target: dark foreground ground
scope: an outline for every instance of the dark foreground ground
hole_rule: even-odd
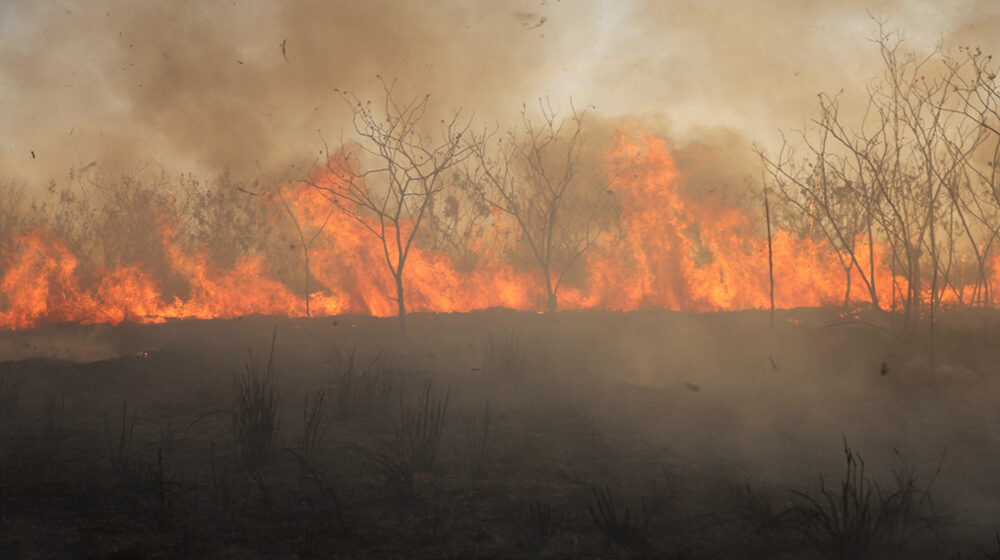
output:
[[[712,314],[571,312],[550,316],[498,311],[451,315],[413,315],[405,338],[394,320],[349,317],[299,320],[265,318],[120,327],[56,327],[0,335],[0,509],[0,558],[734,558],[1000,558],[995,532],[1000,526],[1000,316],[966,311],[942,318],[932,348],[927,335],[905,336],[883,316],[843,317],[832,311],[780,311],[771,330],[766,312]],[[265,375],[274,328],[277,336],[271,379]],[[249,370],[259,383],[238,398]],[[248,419],[242,436],[236,418]]]

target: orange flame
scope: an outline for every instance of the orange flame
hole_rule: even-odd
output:
[[[586,256],[582,274],[559,292],[560,308],[629,310],[646,309],[709,311],[766,308],[770,305],[766,235],[761,234],[760,222],[742,208],[727,205],[716,198],[687,196],[665,139],[649,134],[622,131],[606,161],[631,160],[629,167],[610,186],[622,209],[616,234],[606,234]],[[206,252],[185,252],[164,219],[158,226],[168,269],[188,287],[183,296],[164,296],[162,282],[142,263],[85,274],[76,255],[44,228],[17,236],[16,249],[1,260],[0,328],[23,329],[46,323],[154,323],[172,319],[230,318],[254,314],[304,317],[306,307],[300,288],[278,278],[262,255],[246,255],[225,270],[214,265]],[[312,187],[297,184],[288,200],[304,227],[323,230],[310,248],[310,274],[317,285],[310,297],[311,314],[320,316],[353,313],[387,316],[396,313],[393,284],[381,248],[371,233],[348,215],[331,210],[330,202]],[[545,291],[535,269],[505,260],[504,249],[479,240],[477,265],[469,270],[458,266],[450,253],[415,245],[406,264],[405,283],[409,311],[451,312],[499,307],[538,311],[544,307]],[[837,254],[825,243],[777,230],[772,239],[777,308],[842,304],[848,282]],[[906,284],[886,265],[886,247],[872,246],[877,291],[885,297]],[[869,302],[854,271],[852,302]],[[857,252],[862,269],[869,270],[868,247],[860,240]],[[272,199],[276,217],[283,211]],[[334,177],[318,177],[316,181],[336,181]]]

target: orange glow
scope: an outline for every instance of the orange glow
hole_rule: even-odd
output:
[[[582,271],[559,290],[559,308],[628,310],[647,309],[707,311],[768,308],[769,300],[767,241],[759,215],[710,197],[688,196],[664,138],[625,129],[619,133],[615,149],[605,157],[609,169],[626,158],[632,163],[608,187],[622,209],[615,234],[607,233],[581,263]],[[165,295],[166,278],[157,278],[150,263],[135,263],[111,270],[87,270],[65,244],[45,229],[28,230],[16,238],[16,249],[0,259],[0,328],[21,329],[52,323],[154,323],[172,319],[232,318],[254,314],[304,317],[305,301],[299,281],[279,275],[265,255],[245,255],[225,269],[213,263],[207,252],[183,250],[166,218],[157,224],[171,284],[183,284],[182,295]],[[331,210],[330,201],[314,188],[304,185],[284,186],[287,199],[305,229],[325,228],[310,248],[311,313],[316,316],[358,313],[387,317],[395,314],[394,286],[377,239],[351,216]],[[461,268],[449,253],[417,244],[411,251],[405,270],[407,308],[412,311],[449,312],[501,307],[540,312],[545,306],[544,287],[531,263],[513,263],[509,249],[481,238],[475,241],[476,266]],[[838,255],[820,240],[802,239],[787,231],[774,231],[773,240],[776,306],[782,308],[843,304],[847,283]],[[894,282],[897,294],[905,291],[905,279],[894,276],[887,264],[887,248],[874,246],[876,287],[883,307],[890,305]],[[869,295],[857,273],[852,271],[852,303],[867,304]],[[868,246],[861,240],[856,251],[862,268],[869,271]],[[270,197],[275,222],[287,218],[276,196]],[[333,186],[337,177],[320,175],[312,181]]]

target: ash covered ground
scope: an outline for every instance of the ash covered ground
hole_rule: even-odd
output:
[[[12,558],[329,558],[333,557],[568,558],[588,557],[725,558],[949,558],[997,555],[994,532],[1000,525],[1000,480],[995,475],[1000,429],[996,403],[1000,315],[967,311],[942,315],[933,334],[902,334],[893,316],[817,310],[779,311],[771,328],[768,313],[564,312],[552,315],[493,310],[466,314],[413,314],[404,337],[395,320],[358,317],[173,322],[159,325],[51,327],[3,334],[0,403],[0,547]]]

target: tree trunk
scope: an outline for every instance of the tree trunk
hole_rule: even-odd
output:
[[[843,308],[848,311],[849,308],[852,283],[852,275],[853,267],[849,266],[845,269],[846,283],[846,287]]]
[[[311,318],[310,305],[310,293],[309,284],[310,268],[308,247],[303,244],[305,269],[305,301],[306,317]]]
[[[770,312],[769,319],[769,327],[773,329],[775,310],[774,283],[773,250],[768,191],[765,186],[764,193],[764,197],[766,224],[768,245],[768,261],[769,283]]]
[[[872,219],[870,211],[867,218],[868,239],[869,276],[870,297],[872,306],[876,310],[880,309],[880,304],[877,291],[876,282],[876,273],[874,249],[874,239],[872,229]]]
[[[546,308],[549,313],[555,313],[558,307],[557,296],[553,288],[550,273],[547,267],[543,267],[547,299]]]
[[[394,275],[396,286],[396,296],[398,307],[398,317],[401,331],[405,332],[406,328],[406,310],[404,298],[403,282],[402,273]]]
[[[933,268],[931,277],[929,318],[930,324],[932,367],[933,371],[933,340],[935,324],[935,314],[938,294],[939,266],[939,260],[938,249],[936,241],[936,214],[934,206],[935,202],[934,193],[933,178],[929,167],[928,166],[927,187],[929,199],[929,207],[928,214],[930,243],[929,246],[929,251],[931,259],[931,264]]]
[[[908,285],[905,304],[904,322],[904,330],[910,331],[919,320],[921,300],[919,289],[920,285],[919,250],[913,247],[913,244],[908,240],[906,241],[907,269],[907,276]]]

